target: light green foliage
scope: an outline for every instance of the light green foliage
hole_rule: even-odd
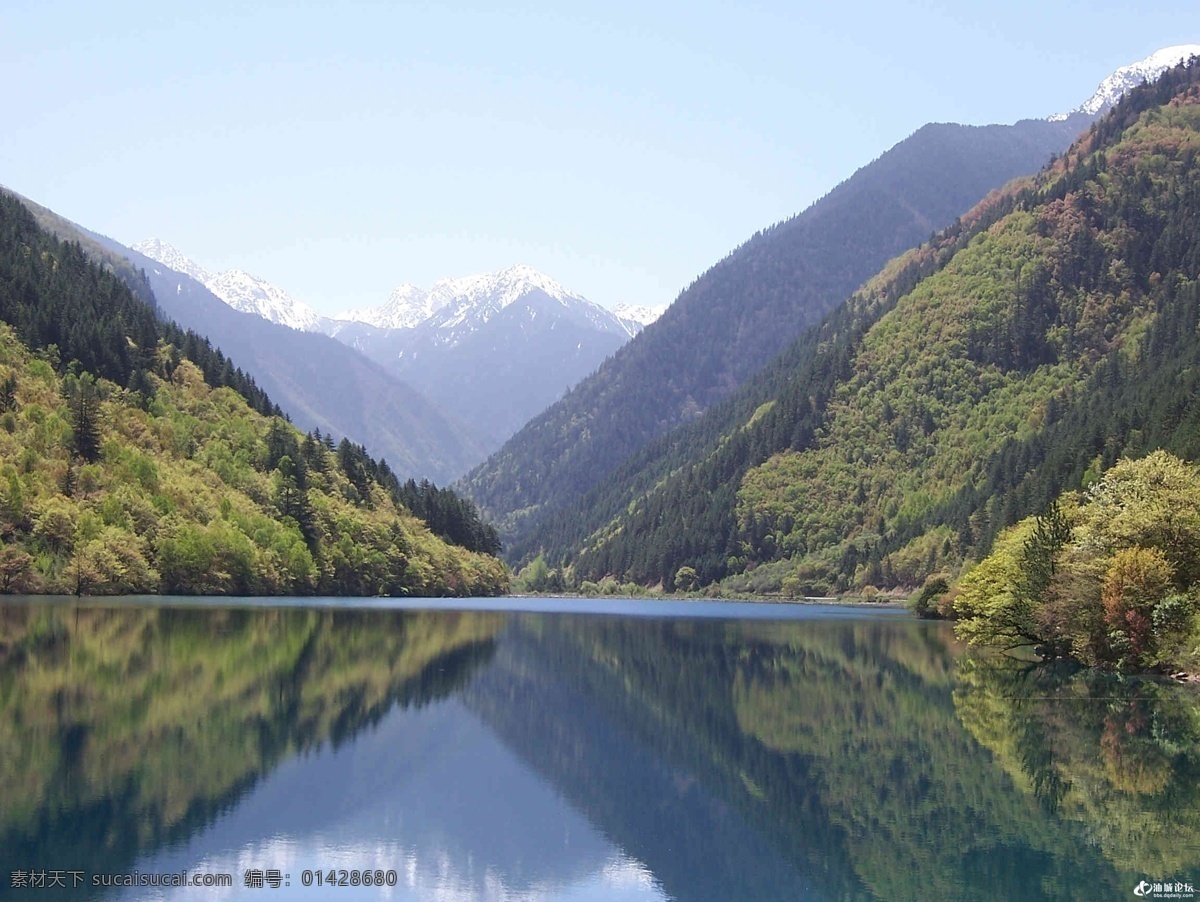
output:
[[[551,568],[547,563],[543,555],[538,555],[524,568],[520,572],[514,580],[514,588],[519,592],[550,593],[562,592],[564,588],[564,582],[561,572],[556,568]]]
[[[1200,665],[1200,634],[1195,617],[1200,590],[1200,469],[1160,450],[1140,460],[1121,460],[1085,493],[1077,505],[1073,499],[1040,518],[1031,518],[1002,534],[991,555],[961,579],[955,606],[959,635],[976,645],[1040,645],[1045,653],[1069,655],[1087,663],[1135,669]]]
[[[959,591],[954,603],[954,610],[958,617],[957,631],[960,637],[974,644],[1007,647],[1022,644],[1034,644],[1040,641],[1033,619],[1033,608],[1027,599],[1021,597],[1018,588],[1022,575],[1022,550],[1035,525],[1031,518],[1007,530],[998,537],[992,553],[964,576],[958,586]]]
[[[284,421],[257,413],[232,388],[211,389],[190,360],[174,362],[169,380],[149,374],[154,399],[143,409],[139,398],[106,381],[68,374],[60,383],[44,361],[31,359],[7,326],[0,324],[0,353],[15,366],[13,430],[0,430],[0,513],[6,546],[17,548],[0,577],[0,590],[96,594],[167,592],[190,594],[494,594],[507,588],[507,573],[498,559],[446,544],[367,476],[359,474],[369,497],[361,499],[325,445],[309,443],[308,455],[316,460],[302,471],[295,456],[303,438]],[[269,461],[272,444],[290,449]],[[163,344],[159,353],[167,360],[173,351]]]
[[[678,569],[674,577],[675,586],[678,590],[686,592],[696,590],[698,582],[697,573],[695,569],[689,566],[685,566]]]
[[[103,529],[99,535],[78,548],[65,575],[68,580],[75,579],[75,589],[78,594],[139,594],[157,591],[160,576],[146,561],[144,541],[126,530],[110,526]]]
[[[1078,527],[1081,544],[1095,547],[1100,554],[1108,556],[1119,549],[1137,546],[1159,549],[1174,569],[1176,585],[1183,586],[1200,581],[1200,477],[1195,466],[1160,450],[1139,461],[1121,461],[1106,473],[1101,480],[1086,493]]]

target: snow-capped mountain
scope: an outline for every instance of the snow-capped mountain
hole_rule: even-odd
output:
[[[408,284],[397,287],[382,306],[349,310],[332,317],[322,316],[278,287],[241,270],[211,272],[162,240],[152,239],[136,245],[133,249],[172,272],[187,274],[230,307],[300,331],[323,333],[373,359],[472,428],[474,436],[490,451],[597,366],[665,309],[623,305],[617,313],[595,304],[528,265],[516,265],[498,272],[440,280],[427,290]]]
[[[526,265],[519,264],[497,272],[438,280],[428,292],[409,284],[398,286],[383,306],[345,311],[334,316],[336,321],[362,323],[382,329],[438,329],[438,343],[453,346],[463,336],[480,328],[502,310],[532,297],[538,297],[557,304],[573,316],[601,332],[620,333],[630,337],[655,316],[649,308],[634,308],[622,304],[626,311],[638,311],[637,315],[621,314],[607,310],[564,287],[554,279]],[[335,329],[336,334],[356,334],[356,330]]]
[[[328,332],[328,320],[313,309],[278,287],[242,270],[236,269],[215,273],[200,266],[171,245],[158,239],[150,239],[132,246],[134,250],[177,272],[181,272],[197,280],[228,305],[240,311],[255,314],[269,321],[303,331]]]
[[[548,276],[526,265],[517,265],[498,272],[439,281],[431,288],[427,303],[434,311],[417,329],[428,334],[439,345],[454,347],[466,336],[477,331],[502,311],[519,304],[526,307],[531,321],[542,309],[551,315],[565,316],[599,332],[631,336],[631,332],[613,313],[569,290]]]
[[[642,306],[620,303],[612,311],[616,318],[635,332],[657,320],[666,310],[669,305]]]
[[[242,270],[234,269],[222,272],[204,284],[215,294],[235,309],[256,314],[270,321],[303,331],[323,331],[326,319],[309,306],[289,295],[286,291]]]
[[[207,286],[207,282],[213,278],[213,273],[199,265],[171,245],[156,238],[152,238],[133,245],[132,249],[162,264],[167,268],[186,275]]]
[[[1113,105],[1128,91],[1141,84],[1155,79],[1168,69],[1193,56],[1200,56],[1200,44],[1187,44],[1161,49],[1142,60],[1119,68],[1103,80],[1093,95],[1084,103],[1069,113],[1062,113],[1049,117],[1049,121],[1061,121],[1076,113],[1099,114]]]
[[[330,334],[377,361],[480,430],[496,446],[592,370],[642,328],[641,318],[652,317],[650,311],[624,320],[527,265],[518,265],[497,272],[440,280],[426,292],[406,284],[395,291],[385,306],[344,312],[334,320]]]
[[[402,284],[393,290],[386,303],[379,307],[351,309],[334,315],[333,319],[338,321],[362,323],[379,328],[392,329],[404,329],[413,328],[436,311],[435,300],[430,292],[410,284]]]

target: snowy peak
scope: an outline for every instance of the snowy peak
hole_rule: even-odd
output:
[[[474,307],[485,306],[494,310],[499,310],[534,292],[539,291],[554,300],[564,303],[571,301],[590,303],[580,296],[569,291],[553,279],[526,265],[518,264],[507,269],[492,273],[439,280],[430,291],[435,311],[452,303],[462,307]]]
[[[334,315],[335,320],[359,322],[379,328],[396,329],[408,329],[413,328],[436,312],[430,292],[410,284],[403,284],[394,289],[385,304],[379,307],[351,309]]]
[[[1085,103],[1068,113],[1057,114],[1049,117],[1050,121],[1061,121],[1076,113],[1097,114],[1114,105],[1125,93],[1143,83],[1154,80],[1167,70],[1194,56],[1200,56],[1200,44],[1187,44],[1161,49],[1142,60],[1120,68],[1103,80],[1093,95]]]
[[[380,307],[349,310],[334,316],[338,321],[354,321],[381,328],[396,329],[435,329],[440,331],[440,343],[451,346],[492,319],[497,313],[517,303],[528,305],[534,317],[537,309],[549,305],[563,314],[586,322],[599,331],[631,336],[641,329],[641,321],[634,318],[624,320],[565,287],[552,278],[525,264],[519,264],[496,272],[438,280],[428,291],[406,284],[395,289],[386,304]]]
[[[282,289],[240,269],[233,269],[222,272],[204,284],[216,295],[235,309],[260,316],[270,321],[303,331],[317,331],[324,319],[317,312]]]
[[[173,246],[155,237],[132,245],[133,250],[162,264],[172,270],[189,276],[207,286],[207,281],[213,277],[212,273],[200,266]]]
[[[430,296],[436,312],[419,327],[436,330],[438,343],[451,348],[467,335],[478,330],[503,310],[521,304],[530,321],[542,312],[583,323],[599,332],[628,336],[634,334],[610,312],[566,288],[551,278],[526,265],[517,265],[501,271],[469,277],[441,280],[431,289]]]
[[[616,306],[613,311],[614,316],[623,323],[631,324],[636,327],[635,331],[639,331],[658,319],[666,310],[668,305],[648,306],[639,306],[622,303]]]
[[[189,276],[197,280],[228,305],[240,311],[254,314],[270,321],[304,331],[321,331],[325,320],[317,312],[282,289],[240,269],[235,269],[214,273],[200,266],[169,244],[158,239],[150,239],[134,245],[132,249],[175,271]]]

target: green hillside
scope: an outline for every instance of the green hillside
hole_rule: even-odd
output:
[[[501,526],[513,558],[521,558],[555,529],[545,521],[574,506],[587,491],[604,486],[657,439],[697,419],[732,394],[808,328],[820,320],[891,259],[964,214],[985,195],[1015,177],[1036,172],[1055,154],[1064,151],[1091,119],[1081,113],[1061,122],[1026,120],[1010,125],[975,127],[944,123],[927,125],[866,166],[800,214],[756,234],[688,286],[663,315],[523,429],[461,482],[464,491]]]
[[[1191,458],[1200,453],[1195,407],[1196,370],[1200,211],[1200,68],[1180,68],[1131,94],[1058,162],[1033,180],[1014,184],[921,248],[898,259],[731,400],[688,429],[676,434],[579,503],[574,526],[562,517],[538,537],[551,562],[566,562],[575,581],[609,575],[672,588],[680,566],[694,567],[700,585],[722,580],[735,589],[821,593],[870,584],[912,586],[988,549],[1000,529],[1042,509],[1057,492],[1094,478],[1121,456],[1164,446]]]
[[[427,485],[401,485],[385,464],[372,461],[361,447],[301,434],[283,419],[262,391],[204,340],[162,322],[113,275],[88,260],[80,246],[62,243],[42,232],[18,200],[0,195],[0,425],[0,591],[102,594],[163,592],[193,594],[497,594],[507,587],[506,571],[496,557],[449,543],[416,517],[404,501],[430,515],[440,533],[473,548],[495,552],[495,535],[461,499]]]

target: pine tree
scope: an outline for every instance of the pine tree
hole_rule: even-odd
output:
[[[68,396],[75,453],[84,460],[90,463],[99,459],[101,441],[98,421],[99,415],[99,399],[94,378],[89,372],[77,377],[68,376],[64,381],[64,390]]]

